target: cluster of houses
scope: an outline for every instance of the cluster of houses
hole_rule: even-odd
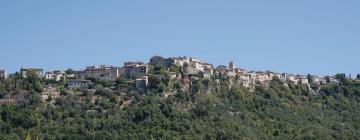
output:
[[[266,84],[270,81],[276,78],[285,83],[291,83],[295,85],[300,84],[306,84],[306,85],[310,84],[310,81],[315,84],[319,85],[326,84],[328,80],[327,80],[328,78],[331,83],[338,83],[338,80],[334,77],[324,78],[326,77],[320,77],[313,75],[310,76],[306,75],[296,75],[285,73],[279,73],[268,71],[263,72],[261,71],[251,71],[235,70],[234,75],[235,73],[236,80],[240,83],[244,85],[242,86],[249,87],[258,84]]]
[[[210,78],[214,73],[214,66],[211,64],[210,64],[198,59],[190,57],[178,57],[164,58],[160,56],[155,56],[150,59],[150,63],[148,64],[157,65],[162,65],[165,67],[175,66],[179,66],[182,67],[185,74],[196,74],[202,71],[204,79],[205,78]]]
[[[268,71],[263,72],[261,71],[247,71],[243,69],[236,67],[233,61],[229,62],[228,66],[221,65],[215,68],[213,65],[197,59],[189,57],[180,57],[164,58],[160,56],[155,56],[150,59],[150,64],[155,65],[160,64],[167,67],[174,65],[181,66],[185,74],[193,75],[201,72],[204,78],[210,78],[213,76],[217,76],[228,77],[234,79],[233,81],[246,87],[252,87],[259,84],[266,84],[274,78],[274,77],[285,83],[291,83],[296,85],[299,84],[310,84],[310,81],[315,84],[321,85],[329,82],[332,83],[338,83],[338,80],[334,77],[321,77],[314,75],[309,76],[307,75],[297,75],[285,73],[279,73]],[[191,81],[191,79],[181,79],[184,81]]]
[[[169,70],[172,65],[182,69],[182,73],[167,71],[167,76],[170,76],[171,79],[175,79],[181,82],[182,88],[186,88],[190,87],[192,80],[199,78],[213,78],[226,77],[230,79],[231,83],[250,88],[260,84],[266,84],[275,78],[285,83],[298,84],[307,84],[305,85],[314,84],[321,85],[327,83],[338,83],[339,81],[334,77],[321,77],[313,75],[297,75],[285,73],[279,73],[268,71],[248,71],[236,67],[232,60],[227,66],[222,65],[215,67],[211,64],[195,58],[189,57],[174,57],[166,58],[159,56],[153,56],[148,64],[141,62],[125,62],[124,66],[120,67],[103,65],[99,66],[89,66],[82,70],[74,71],[63,71],[57,70],[44,73],[43,69],[37,68],[20,68],[20,74],[23,79],[30,75],[35,76],[42,77],[48,80],[63,81],[67,81],[67,88],[85,88],[92,84],[88,78],[93,78],[110,81],[115,81],[118,77],[123,76],[128,78],[130,84],[134,85],[139,91],[145,91],[149,85],[149,76],[155,76],[148,73],[149,69],[149,65],[153,66],[160,65]],[[59,91],[51,87],[45,87],[42,99],[47,100],[50,98],[57,98],[59,95]],[[6,78],[7,74],[5,70],[0,69],[0,78]],[[165,75],[154,75],[163,78]]]

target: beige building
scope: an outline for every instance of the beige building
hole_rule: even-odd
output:
[[[239,76],[238,83],[239,83],[243,86],[248,88],[248,86],[249,88],[251,84],[250,80],[250,76],[246,75],[241,75],[243,76]]]
[[[308,80],[307,76],[301,75],[297,75],[296,78],[299,84],[309,84],[309,80]]]
[[[135,80],[136,82],[136,87],[139,91],[146,92],[148,85],[148,76],[142,76],[144,77]]]
[[[54,70],[56,71],[46,72],[45,75],[45,79],[49,80],[53,80],[60,81],[61,79],[65,80],[65,73],[59,70]]]
[[[204,78],[211,78],[212,74],[213,76],[214,71],[215,70],[211,67],[205,67],[204,70]]]
[[[73,80],[68,80],[67,83],[67,87],[70,88],[86,88],[92,84],[90,80],[85,80],[71,79]]]
[[[174,65],[180,66],[184,66],[186,64],[190,64],[190,58],[188,57],[175,57],[170,59],[174,60],[173,61]]]
[[[147,65],[142,62],[125,62],[124,64],[124,68],[125,72],[124,72],[127,77],[131,77],[135,75],[146,75],[148,71],[148,69]]]
[[[298,83],[294,75],[290,74],[289,73],[286,77],[286,81],[291,83],[296,84]]]
[[[80,78],[78,79],[94,78],[111,81],[115,81],[116,78],[123,74],[122,68],[110,66],[102,65],[98,67],[94,66],[90,66],[85,69],[86,70],[75,71],[75,77]]]
[[[40,78],[43,76],[43,69],[37,68],[21,68],[20,73],[22,78],[26,78],[30,75],[35,74],[32,76],[36,76]]]

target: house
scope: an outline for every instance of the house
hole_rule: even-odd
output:
[[[35,76],[41,78],[43,75],[43,69],[37,68],[21,68],[20,73],[22,78],[26,78],[30,75]]]
[[[268,76],[271,81],[274,77],[275,77],[279,79],[281,79],[281,74],[275,72],[269,71],[264,72],[267,73]]]
[[[45,102],[46,101],[49,99],[55,99],[59,97],[60,97],[60,93],[58,89],[54,87],[49,86],[45,88],[44,87],[42,94],[42,98]]]
[[[190,59],[191,58],[187,57],[183,56],[185,57],[176,57],[170,58],[173,62],[174,65],[181,66],[182,67],[186,64],[190,64]]]
[[[169,59],[172,60],[168,62],[170,62],[174,65],[181,66],[181,67],[185,67],[189,66],[194,69],[194,71],[200,72],[198,71],[200,71],[204,72],[204,67],[208,67],[213,65],[210,65],[212,64],[206,63],[203,61],[199,59],[190,57],[185,57],[185,56],[183,57],[174,57]]]
[[[280,77],[280,81],[281,81],[285,83],[287,80],[287,78],[289,74],[285,73],[282,73]]]
[[[204,73],[203,77],[206,78],[211,78],[211,77],[213,74],[213,68],[207,67],[204,68]]]
[[[84,80],[74,79],[70,79],[72,80],[68,80],[67,85],[68,88],[86,88],[92,84],[90,80]]]
[[[241,75],[243,76],[239,76],[238,83],[239,83],[243,86],[248,88],[249,86],[250,88],[250,83],[251,85],[250,80],[250,76],[246,75],[248,76],[244,75]]]
[[[286,81],[294,84],[297,84],[298,82],[295,77],[294,75],[290,74],[286,76]]]
[[[308,80],[307,76],[301,75],[297,75],[296,78],[297,79],[299,84],[309,84],[309,80]]]
[[[148,76],[144,76],[141,78],[139,78],[134,81],[136,81],[135,84],[136,82],[136,87],[139,91],[144,92],[146,92],[148,85]]]
[[[60,81],[61,79],[65,80],[65,73],[59,70],[55,70],[55,71],[46,72],[45,75],[45,79],[50,80]]]
[[[123,72],[122,68],[111,66],[101,65],[99,66],[89,66],[85,68],[87,69],[80,71],[75,71],[75,77],[79,78],[80,79],[93,78],[105,80],[111,81],[115,81],[116,78],[123,74],[124,70]]]
[[[329,79],[330,83],[334,84],[338,84],[340,82],[334,77],[329,77]]]
[[[238,76],[245,75],[247,73],[246,70],[239,68],[235,68],[235,71],[236,75],[240,75]]]
[[[319,78],[320,85],[321,83],[322,85],[327,83],[327,82],[326,78]]]
[[[262,83],[264,83],[273,79],[266,73],[258,71],[257,73],[256,71],[256,76],[255,77],[257,82]]]
[[[310,77],[312,82],[316,84],[320,84],[320,78],[319,77],[315,75],[311,75]]]
[[[204,62],[203,61],[195,58],[190,58],[190,66],[197,71],[202,71],[203,73],[204,69],[204,64],[203,66]]]
[[[228,77],[235,77],[236,75],[235,71],[227,70],[225,71],[227,72],[225,72]]]
[[[216,69],[219,73],[219,74],[223,76],[234,77],[237,75],[240,69],[236,69],[233,61],[231,61],[230,60],[229,65],[228,67],[224,65],[220,65],[216,67]]]
[[[219,74],[219,75],[229,77],[235,77],[237,74],[235,70],[229,70],[228,67],[227,67],[223,65],[218,65],[216,69]]]
[[[124,63],[125,75],[128,77],[132,77],[134,75],[146,75],[148,71],[148,69],[147,65],[146,65],[142,62],[126,62]]]
[[[204,79],[205,78],[209,78],[214,75],[214,66],[213,65],[208,63],[204,63],[203,66]]]
[[[6,70],[2,69],[0,69],[0,79],[4,79],[8,77],[7,76]]]
[[[164,66],[165,67],[169,67],[173,65],[184,67],[190,66],[193,70],[194,68],[193,72],[200,72],[200,71],[204,72],[204,68],[209,66],[209,65],[213,66],[211,64],[205,63],[201,60],[195,58],[189,57],[176,57],[166,58],[159,56],[155,56],[150,59],[150,63],[148,64],[155,65],[159,65],[159,64]]]

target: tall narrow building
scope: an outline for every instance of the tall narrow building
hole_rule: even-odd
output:
[[[229,64],[229,69],[230,71],[234,71],[235,70],[234,66],[234,62],[232,61],[230,61]]]

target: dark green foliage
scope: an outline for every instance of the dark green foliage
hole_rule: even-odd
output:
[[[118,85],[127,85],[128,83],[128,81],[126,77],[122,76],[118,77],[115,81],[115,83]]]
[[[157,65],[153,68],[155,69],[153,70],[155,75],[164,75],[165,73],[165,67],[161,65]]]
[[[350,139],[358,139],[360,135],[360,85],[352,81],[345,84],[324,84],[318,93],[314,93],[305,85],[286,85],[276,78],[265,86],[257,86],[253,92],[241,86],[229,85],[229,79],[225,78],[216,83],[211,79],[206,79],[193,80],[190,90],[176,90],[176,95],[161,98],[157,93],[166,91],[166,78],[160,78],[152,75],[149,80],[152,92],[147,95],[140,95],[133,91],[127,98],[132,99],[131,103],[124,108],[120,108],[116,93],[103,85],[96,88],[95,93],[76,95],[69,93],[67,89],[61,88],[61,96],[53,105],[41,103],[41,95],[34,90],[33,84],[28,84],[30,91],[25,104],[1,104],[0,109],[0,139],[25,139],[29,135],[33,140],[37,137],[44,139],[211,139],[305,139],[323,139],[327,140]],[[0,91],[5,94],[15,92],[11,89],[12,81],[1,81],[0,86]],[[121,84],[126,81],[118,80]]]
[[[65,73],[69,75],[74,74],[76,72],[72,69],[70,68],[66,70]]]
[[[166,90],[166,86],[165,84],[167,83],[166,78],[161,78],[157,76],[150,76],[149,78],[150,88],[153,91],[157,93],[162,93]]]
[[[352,81],[351,79],[347,79],[346,75],[343,73],[339,74],[336,74],[335,76],[338,81],[339,79],[340,84],[345,85],[350,85]]]

